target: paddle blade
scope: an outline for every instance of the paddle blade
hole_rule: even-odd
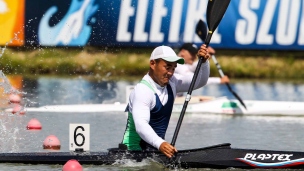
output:
[[[208,34],[204,42],[205,42],[206,46],[208,46],[211,40],[212,35],[215,30],[219,24],[222,18],[225,13],[228,6],[230,2],[230,0],[210,0],[208,1],[207,10],[207,21],[208,27],[209,29]]]
[[[207,22],[209,30],[213,32],[216,29],[225,13],[228,6],[230,2],[230,0],[209,0],[207,7]]]
[[[206,38],[207,36],[207,27],[205,23],[205,22],[200,19],[196,26],[196,33],[200,38],[203,42]]]

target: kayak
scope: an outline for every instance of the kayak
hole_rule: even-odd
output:
[[[282,101],[267,101],[247,100],[243,100],[248,109],[245,109],[237,99],[229,99],[226,97],[212,98],[214,97],[192,97],[191,101],[188,104],[186,111],[188,113],[211,114],[245,115],[276,115],[299,116],[304,116],[304,102]],[[116,102],[111,104],[83,104],[61,105],[52,105],[37,107],[29,107],[25,108],[25,111],[30,112],[58,112],[62,113],[69,112],[83,112],[87,113],[92,112],[124,112],[127,105],[128,104]],[[184,97],[180,97],[176,99],[173,108],[173,113],[180,113],[182,109],[184,101]],[[11,112],[13,109],[6,109],[6,112]],[[202,101],[199,99],[203,99]]]
[[[145,159],[151,159],[168,167],[179,168],[213,168],[217,169],[234,168],[250,169],[251,168],[283,168],[304,169],[304,152],[280,151],[246,149],[237,149],[231,148],[231,144],[226,143],[197,149],[181,150],[171,159],[166,158],[164,155],[157,151],[128,151],[115,148],[110,149],[106,152],[51,152],[17,153],[0,153],[0,163],[13,163],[36,164],[63,164],[72,159],[76,159],[81,164],[104,165],[110,165],[120,160],[129,159],[139,162]]]
[[[245,109],[239,101],[235,99],[229,99],[226,97],[219,97],[221,98],[216,98],[200,102],[199,101],[192,103],[188,104],[187,112],[196,113],[219,114],[243,115],[275,115],[298,116],[304,116],[304,102],[282,101],[266,101],[248,100],[244,100],[244,104],[246,105],[247,109]],[[182,107],[182,104],[175,104],[173,108],[174,111],[181,111]]]

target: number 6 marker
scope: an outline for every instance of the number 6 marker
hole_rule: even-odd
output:
[[[89,151],[90,145],[90,125],[88,124],[70,124],[69,127],[69,150],[72,151]]]

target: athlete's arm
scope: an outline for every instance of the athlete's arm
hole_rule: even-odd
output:
[[[176,92],[187,92],[191,83],[194,74],[193,73],[190,73],[182,75],[180,74],[175,74],[173,79],[175,84],[176,84]],[[209,76],[210,70],[209,66],[209,62],[208,60],[204,63],[202,63],[201,67],[196,80],[194,87],[194,89],[197,89],[206,85]]]
[[[164,140],[158,136],[149,124],[150,118],[150,111],[155,105],[155,96],[153,91],[147,86],[143,84],[140,84],[135,87],[134,91],[131,96],[132,106],[131,112],[133,116],[134,122],[136,129],[136,131],[143,140],[151,145],[156,148],[159,149],[160,145],[164,142]]]
[[[209,77],[206,85],[211,84],[220,84],[221,82],[221,78],[219,77]]]
[[[195,63],[194,61],[192,65],[187,65],[189,72],[190,70],[193,74],[194,73],[198,63],[198,61],[195,61]]]

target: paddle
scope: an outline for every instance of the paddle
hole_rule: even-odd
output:
[[[199,20],[199,21],[196,28],[196,33],[200,38],[203,42],[204,41],[206,37],[207,29],[206,24],[201,20]],[[237,93],[233,91],[229,83],[225,83],[228,88],[228,89],[238,100],[244,107],[247,110],[246,106],[243,101],[238,95]],[[212,59],[216,66],[218,70],[221,77],[223,78],[225,76],[222,70],[220,65],[217,61],[215,55],[212,54]]]
[[[207,47],[209,45],[213,32],[217,27],[221,20],[230,2],[230,0],[210,0],[208,1],[207,10],[207,21],[209,29],[209,31],[206,40],[204,41]],[[194,86],[196,80],[201,66],[203,62],[201,57],[200,57],[189,88],[185,100],[179,119],[173,136],[171,144],[173,146],[175,146],[175,144],[181,125],[188,103],[189,102],[191,98],[191,94],[193,90]]]

